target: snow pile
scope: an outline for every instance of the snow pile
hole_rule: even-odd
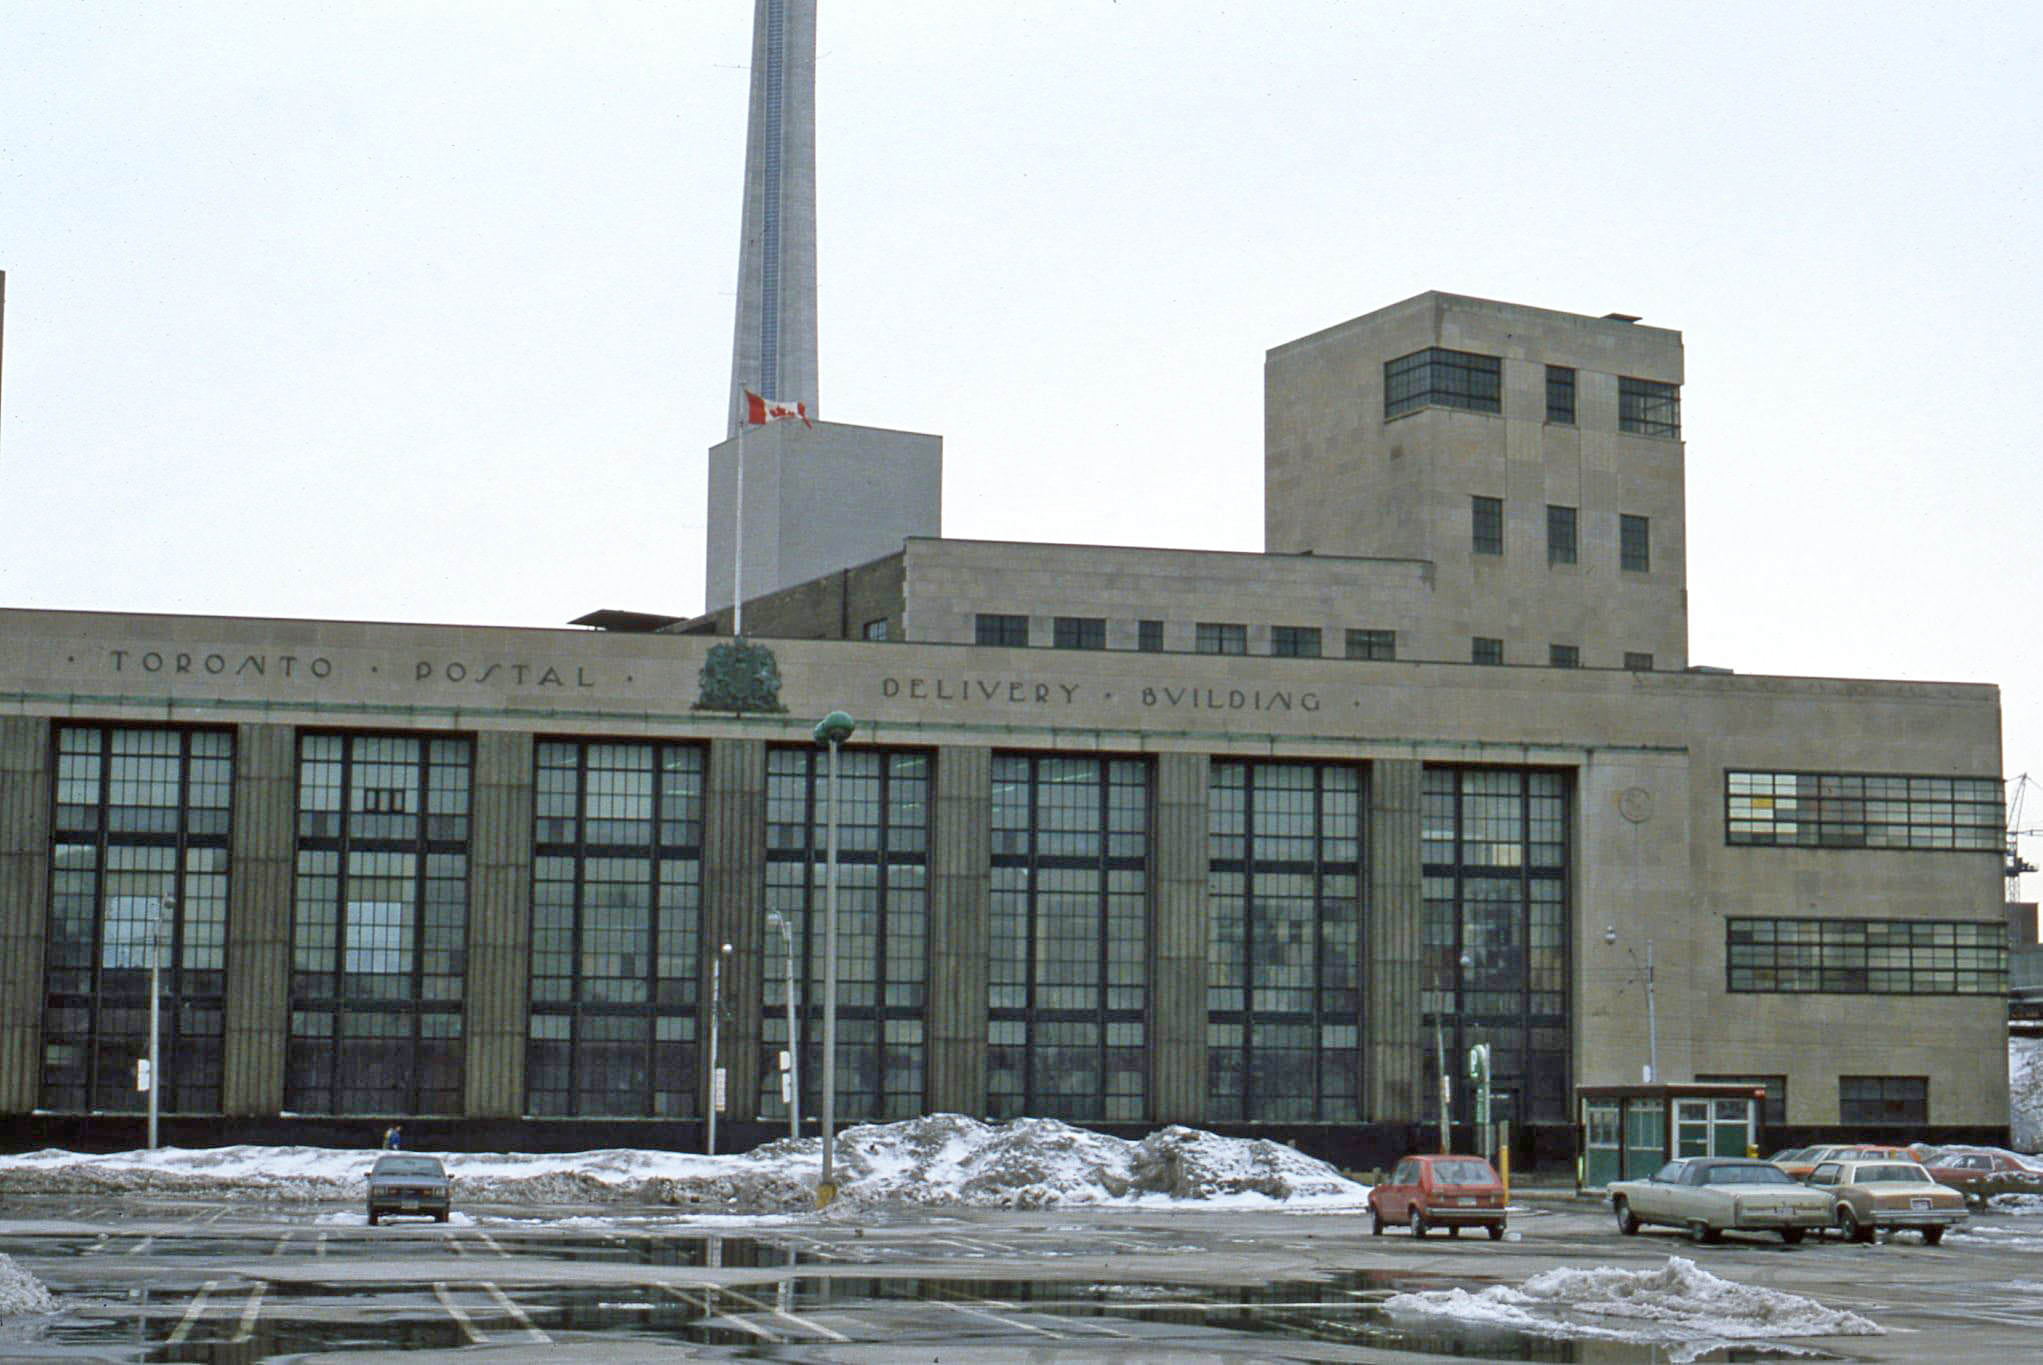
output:
[[[1108,1202],[1351,1208],[1366,1202],[1367,1187],[1345,1179],[1330,1166],[1282,1145],[1171,1126],[1135,1143],[1043,1118],[989,1124],[951,1113],[888,1124],[851,1126],[838,1133],[832,1155],[839,1203],[854,1208],[891,1204],[1040,1208]],[[719,1156],[622,1148],[558,1155],[441,1153],[455,1182],[456,1202],[470,1204],[641,1204],[706,1208],[732,1214],[813,1210],[820,1169],[820,1138],[782,1139],[745,1153]],[[51,1149],[0,1160],[0,1194],[190,1194],[302,1201],[359,1200],[376,1152],[314,1148],[236,1146],[91,1156]]]
[[[1648,1342],[1674,1349],[1674,1360],[1688,1360],[1730,1342],[1817,1336],[1883,1334],[1883,1329],[1860,1315],[1826,1308],[1807,1297],[1739,1284],[1714,1276],[1682,1257],[1670,1257],[1664,1269],[1649,1271],[1562,1268],[1535,1275],[1518,1288],[1495,1286],[1473,1294],[1461,1289],[1396,1294],[1384,1303],[1388,1312],[1488,1323],[1557,1338],[1587,1337]]]
[[[2011,1140],[2013,1146],[2024,1151],[2043,1150],[2043,1038],[2011,1037],[2008,1046]]]
[[[0,1253],[0,1319],[23,1315],[56,1312],[56,1302],[46,1288],[30,1273],[21,1269],[6,1253]]]

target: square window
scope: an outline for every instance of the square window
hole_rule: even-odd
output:
[[[1573,507],[1549,504],[1547,508],[1547,542],[1549,564],[1575,564],[1577,560],[1577,509]]]
[[[1548,365],[1546,371],[1547,421],[1551,423],[1573,425],[1576,420],[1576,371],[1572,368]]]
[[[1504,661],[1504,651],[1503,642],[1500,638],[1484,637],[1472,637],[1471,662],[1480,665],[1501,665]]]
[[[1641,573],[1650,572],[1650,544],[1649,521],[1648,517],[1622,514],[1620,518],[1620,570]]]
[[[1549,644],[1550,666],[1558,668],[1578,668],[1580,664],[1578,646],[1562,644]]]
[[[1142,652],[1162,652],[1164,647],[1164,623],[1159,620],[1139,620],[1137,649]]]
[[[1839,1080],[1840,1123],[1883,1125],[1928,1124],[1927,1076],[1856,1076],[1840,1075]]]
[[[1053,648],[1062,649],[1103,650],[1106,646],[1105,620],[1101,618],[1083,618],[1058,616],[1053,620]]]
[[[880,618],[865,622],[862,628],[862,638],[868,641],[886,641],[889,637],[887,618]]]
[[[1654,655],[1649,652],[1642,652],[1626,651],[1623,656],[1625,669],[1633,671],[1652,671],[1654,666]]]
[[[1471,498],[1472,549],[1475,554],[1502,555],[1504,547],[1503,503],[1501,499],[1477,495]]]
[[[1621,432],[1678,439],[1680,435],[1679,418],[1679,385],[1627,377],[1619,377],[1619,428]]]
[[[1395,632],[1390,630],[1360,629],[1348,629],[1346,633],[1346,656],[1351,659],[1378,660],[1392,660],[1396,659]]]
[[[1272,630],[1271,654],[1275,657],[1290,657],[1317,658],[1321,656],[1321,632],[1317,627],[1275,626]]]
[[[1244,624],[1203,622],[1196,625],[1195,651],[1202,654],[1245,655],[1247,651],[1247,629]]]
[[[976,630],[975,643],[982,645],[1027,647],[1029,640],[1029,624],[1027,615],[980,613],[976,615]]]

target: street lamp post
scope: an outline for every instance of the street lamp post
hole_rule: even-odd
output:
[[[717,1115],[724,1098],[724,1085],[722,1072],[719,1066],[719,1031],[721,1015],[721,968],[732,952],[734,947],[729,943],[723,943],[713,961],[712,978],[712,998],[710,1015],[709,1068],[711,1087],[709,1106],[706,1149],[708,1154],[714,1154],[716,1146]]]
[[[1439,1137],[1441,1155],[1451,1152],[1451,1083],[1444,1037],[1444,1008],[1435,1010],[1436,1069],[1438,1073]],[[1436,989],[1450,1000],[1458,1002],[1458,993],[1443,975],[1436,982]],[[1465,971],[1473,966],[1473,958],[1465,952],[1459,959],[1459,966]]]
[[[832,711],[816,724],[812,735],[817,743],[828,745],[827,791],[824,1002],[821,1092],[821,1171],[817,1194],[819,1208],[834,1199],[833,1139],[836,1023],[838,863],[839,747],[855,730],[855,722],[844,711]]]
[[[1660,1075],[1657,1063],[1657,1024],[1655,990],[1654,951],[1653,940],[1647,938],[1643,971],[1648,1017],[1649,1047],[1646,1083],[1657,1085]],[[1614,924],[1606,927],[1604,937],[1606,944],[1615,945],[1619,940]],[[1627,951],[1637,967],[1639,961],[1627,942]]]
[[[798,1138],[800,1121],[799,1111],[800,1089],[796,985],[793,939],[789,920],[777,910],[767,915],[768,925],[778,927],[783,938],[786,975],[787,1055],[789,1122],[790,1138]]]
[[[165,916],[175,914],[175,895],[167,894],[159,898],[149,937],[150,955],[149,1075],[147,1106],[147,1147],[154,1151],[158,1146],[159,1097],[161,1080],[160,1053],[160,988]]]

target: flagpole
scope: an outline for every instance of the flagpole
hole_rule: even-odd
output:
[[[745,462],[745,434],[750,422],[748,413],[745,420],[740,423],[738,432],[736,506],[734,546],[734,615],[733,638],[742,636],[742,578],[743,514]]]

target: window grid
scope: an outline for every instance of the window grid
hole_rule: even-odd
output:
[[[1903,1124],[1926,1125],[1929,1121],[1928,1077],[1924,1076],[1885,1076],[1839,1075],[1840,1122],[1848,1124],[1869,1124],[1890,1127]]]
[[[1475,495],[1471,499],[1471,519],[1472,551],[1477,554],[1500,555],[1504,552],[1503,501],[1499,498]]]
[[[1726,843],[1732,845],[1842,848],[1872,848],[2003,852],[2005,840],[2001,782],[1991,778],[1726,770]]]
[[[1475,1041],[1492,1047],[1493,1089],[1501,1094],[1497,1116],[1538,1121],[1564,1120],[1568,1113],[1568,885],[1571,859],[1566,777],[1559,773],[1533,769],[1427,767],[1423,775],[1422,818],[1425,973],[1421,982],[1423,1025],[1429,1032],[1437,1017],[1448,1031],[1451,1058],[1461,1058]],[[1466,1086],[1453,1090],[1462,1117],[1468,1117]]]
[[[1164,623],[1160,620],[1139,620],[1138,624],[1138,650],[1142,652],[1162,652],[1164,647]]]
[[[537,1116],[690,1117],[699,1113],[702,837],[705,758],[699,745],[598,741],[542,741],[535,746],[533,894],[526,1111]]]
[[[40,1108],[57,1112],[139,1112],[148,1100],[136,1087],[136,1062],[147,1056],[151,949],[162,924],[159,1109],[174,1113],[218,1114],[221,1108],[226,940],[234,759],[233,734],[227,731],[65,725],[57,727],[49,917],[43,968],[44,1002]]]
[[[1348,629],[1346,633],[1346,656],[1351,659],[1378,660],[1394,660],[1396,656],[1396,632],[1391,630],[1365,629]]]
[[[1548,504],[1547,509],[1547,552],[1549,564],[1575,564],[1577,560],[1577,511],[1576,507]]]
[[[1252,1121],[1351,1122],[1360,1118],[1360,916],[1363,780],[1359,769],[1333,766],[1215,762],[1209,790],[1208,1117]]]
[[[1471,662],[1478,665],[1502,665],[1504,661],[1504,645],[1502,639],[1493,637],[1473,637],[1471,643]]]
[[[1698,1083],[1744,1084],[1764,1088],[1765,1097],[1762,1103],[1762,1124],[1768,1129],[1778,1129],[1787,1123],[1786,1075],[1777,1074],[1710,1074],[1698,1073],[1695,1078]]]
[[[1195,650],[1201,654],[1234,655],[1247,655],[1247,629],[1246,624],[1201,622],[1196,625]]]
[[[1619,377],[1619,428],[1621,432],[1679,439],[1680,433],[1680,388],[1675,384],[1625,377]]]
[[[1106,623],[1103,618],[1059,617],[1053,619],[1053,647],[1060,649],[1089,650],[1103,650],[1106,646]]]
[[[839,751],[838,1005],[835,1115],[851,1121],[887,1121],[920,1115],[925,1108],[930,762],[927,753],[862,748]],[[768,750],[766,908],[782,916],[792,940],[797,1000],[796,1024],[804,1111],[815,1113],[820,1104],[824,903],[827,891],[828,753],[811,746]],[[777,1053],[787,1048],[788,937],[769,923],[764,939],[759,1118],[785,1120]]]
[[[462,994],[466,976],[469,807],[472,784],[472,745],[462,737],[305,732],[299,736],[296,854],[285,1107],[303,1113],[400,1115],[461,1112],[463,1100]]]
[[[975,643],[984,646],[1026,647],[1029,643],[1029,618],[1025,615],[986,613],[977,613],[975,620]]]
[[[1647,517],[1629,514],[1620,514],[1620,567],[1623,571],[1644,573],[1650,571],[1650,523]]]
[[[2007,988],[2007,931],[2002,922],[1791,918],[1734,918],[1727,921],[1727,990],[1748,993],[1951,995],[2005,995]]]
[[[1572,425],[1576,422],[1576,371],[1572,368],[1548,365],[1546,369],[1546,420],[1550,423]]]
[[[1647,652],[1625,651],[1623,655],[1623,665],[1625,669],[1633,671],[1652,671],[1654,667],[1654,654]]]
[[[1271,654],[1275,657],[1290,657],[1317,658],[1321,656],[1321,630],[1315,627],[1289,626],[1272,626]]]
[[[1069,756],[995,755],[993,780],[987,1085],[989,1113],[999,1118],[1037,1115],[1075,1121],[1133,1121],[1146,1117],[1148,1060],[1146,1023],[1152,774],[1141,760]]]
[[[1551,667],[1572,669],[1580,667],[1580,654],[1578,646],[1567,644],[1554,643],[1549,645],[1549,663]]]
[[[1501,362],[1495,357],[1430,347],[1384,364],[1385,420],[1431,405],[1487,413],[1501,413]]]

